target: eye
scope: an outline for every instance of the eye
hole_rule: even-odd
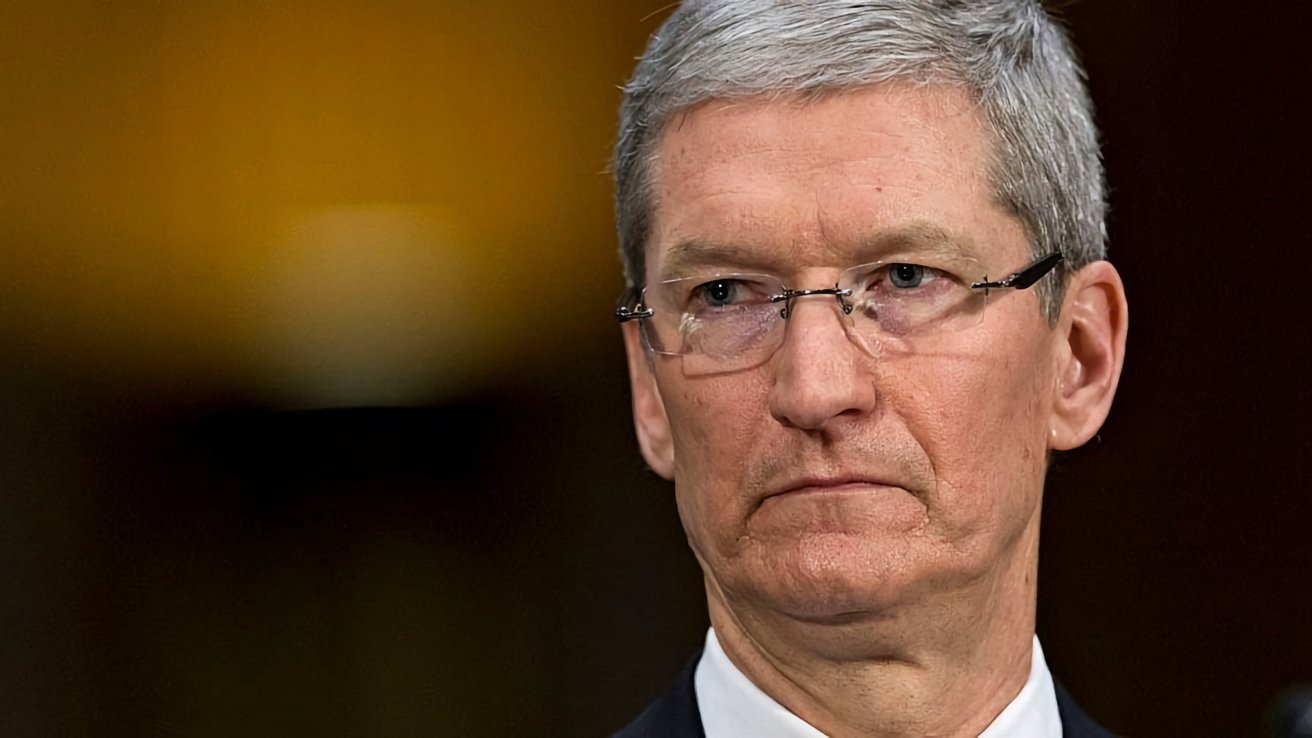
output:
[[[910,289],[919,287],[934,276],[934,270],[921,265],[902,263],[889,265],[888,274],[889,282],[895,287],[901,289]]]
[[[701,284],[693,288],[692,295],[694,301],[699,301],[711,307],[725,307],[745,298],[746,289],[740,280],[730,279],[720,279]]]
[[[861,271],[850,283],[857,299],[896,300],[913,300],[920,301],[938,298],[947,293],[954,291],[962,282],[951,269],[911,262],[885,262],[853,268],[853,272]]]

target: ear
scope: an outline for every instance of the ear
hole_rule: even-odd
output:
[[[1072,275],[1059,324],[1061,347],[1049,445],[1053,450],[1068,450],[1086,443],[1101,427],[1109,412],[1122,369],[1128,325],[1128,310],[1123,283],[1115,268],[1107,261],[1098,261],[1088,265]]]
[[[630,321],[622,326],[630,376],[635,430],[644,459],[655,472],[666,479],[673,479],[674,467],[674,453],[669,420],[656,382],[650,355],[644,347],[638,324]]]

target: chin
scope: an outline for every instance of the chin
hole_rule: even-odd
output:
[[[810,536],[783,549],[776,547],[740,573],[740,591],[750,591],[772,609],[801,620],[846,622],[871,617],[883,617],[899,605],[911,601],[933,573],[916,564],[922,559],[902,541],[889,546],[871,545],[870,541],[842,535]]]

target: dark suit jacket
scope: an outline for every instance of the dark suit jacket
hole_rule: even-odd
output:
[[[696,699],[693,674],[699,655],[685,666],[672,688],[653,703],[628,726],[614,734],[613,738],[705,738],[704,732]],[[1105,730],[1084,714],[1061,685],[1056,683],[1056,693],[1059,713],[1065,738],[1113,738],[1112,734]]]

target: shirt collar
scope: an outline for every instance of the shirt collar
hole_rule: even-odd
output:
[[[694,673],[694,686],[706,738],[824,738],[824,734],[789,711],[762,691],[737,669],[724,653],[712,628],[708,630],[705,648]],[[1031,666],[1027,680],[1021,691],[981,734],[979,738],[1061,738],[1062,732],[1054,684],[1036,635],[1033,642]]]

